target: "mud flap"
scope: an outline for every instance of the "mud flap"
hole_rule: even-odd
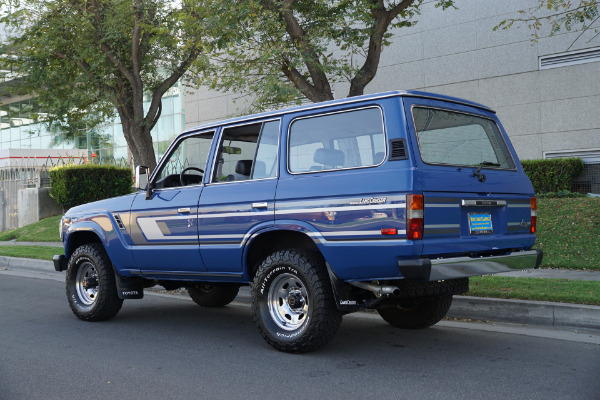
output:
[[[337,308],[344,313],[350,313],[369,308],[371,308],[388,297],[377,298],[379,299],[371,299],[365,298],[364,293],[360,294],[360,289],[356,289],[355,287],[350,285],[339,279],[329,264],[330,263],[326,263],[327,269],[330,279],[335,300]]]
[[[124,278],[119,275],[115,272],[115,276],[117,287],[117,293],[120,299],[143,299],[143,283],[137,278]]]

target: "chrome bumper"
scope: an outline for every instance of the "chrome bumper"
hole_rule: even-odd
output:
[[[477,257],[463,257],[436,259],[431,259],[407,260],[398,261],[398,265],[402,274],[407,280],[424,281],[436,281],[500,273],[516,270],[520,270],[538,268],[541,263],[543,255],[542,250],[529,250],[527,251],[521,251],[499,256]]]

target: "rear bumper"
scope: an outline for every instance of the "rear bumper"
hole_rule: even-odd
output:
[[[541,250],[516,251],[505,255],[471,258],[473,257],[462,257],[438,259],[429,259],[407,260],[398,261],[398,265],[403,276],[406,280],[423,281],[436,281],[500,273],[516,270],[533,269],[539,267],[543,258],[543,254]]]

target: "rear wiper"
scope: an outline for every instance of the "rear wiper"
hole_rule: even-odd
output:
[[[477,176],[480,182],[485,182],[486,178],[485,174],[481,173],[481,170],[483,166],[489,166],[500,167],[500,164],[488,161],[482,161],[477,168],[472,174],[473,177]]]
[[[497,167],[501,166],[501,164],[488,161],[482,161],[479,166],[480,169],[483,166],[492,166]]]

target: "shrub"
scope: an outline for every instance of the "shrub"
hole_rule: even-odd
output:
[[[584,164],[580,158],[560,158],[558,159],[536,160],[524,160],[521,162],[525,171],[532,183],[536,193],[546,193],[551,192],[570,191],[573,179],[583,172]]]
[[[587,197],[587,194],[577,192],[573,192],[566,190],[562,190],[560,191],[554,192],[538,193],[535,195],[539,198],[574,198]]]
[[[95,165],[86,164],[82,165],[66,165],[54,167],[50,170],[51,188],[50,194],[60,207],[67,209],[82,204],[103,199],[122,195],[130,193],[132,189],[132,172],[129,168],[125,168],[103,165]]]

